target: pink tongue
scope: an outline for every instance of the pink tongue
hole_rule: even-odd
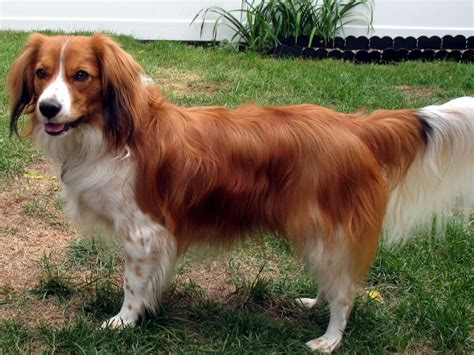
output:
[[[45,123],[44,126],[46,132],[56,133],[60,132],[64,130],[65,124],[63,123],[61,124]]]

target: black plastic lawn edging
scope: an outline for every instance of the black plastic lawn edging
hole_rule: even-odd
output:
[[[442,60],[451,60],[461,62],[474,62],[474,36],[468,37],[461,35],[453,36],[447,35],[442,37],[435,36],[429,37],[425,36],[417,37],[383,37],[373,36],[369,38],[362,36],[358,37],[350,36],[345,38],[337,37],[331,40],[325,40],[321,38],[314,38],[310,45],[308,36],[300,36],[296,39],[292,37],[285,38],[280,40],[281,44],[273,49],[271,53],[277,56],[287,56],[320,59],[328,58],[341,59],[357,63],[389,63],[410,60],[421,60],[425,61]]]

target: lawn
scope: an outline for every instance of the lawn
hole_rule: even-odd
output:
[[[19,53],[27,34],[16,32],[0,32],[0,274],[0,341],[2,353],[19,352],[75,353],[150,352],[302,353],[306,351],[303,343],[324,333],[329,317],[328,310],[301,310],[292,304],[296,296],[313,297],[318,289],[300,262],[294,259],[286,243],[266,236],[260,242],[248,242],[233,250],[214,254],[204,251],[193,251],[179,264],[176,281],[170,287],[157,314],[148,316],[139,327],[118,332],[99,329],[101,322],[117,312],[121,304],[121,271],[122,259],[119,246],[113,241],[102,241],[98,235],[79,235],[63,216],[59,182],[47,169],[44,158],[32,148],[30,142],[8,137],[8,99],[4,90],[6,73],[13,60]],[[448,62],[410,62],[391,65],[358,65],[333,60],[318,61],[270,58],[251,53],[234,53],[222,48],[211,49],[170,42],[141,43],[128,37],[117,37],[123,46],[133,54],[170,100],[183,105],[224,105],[234,107],[249,101],[264,105],[277,105],[308,102],[323,105],[342,111],[407,108],[443,102],[459,96],[474,95],[474,65]],[[448,223],[445,235],[435,238],[431,231],[419,232],[420,237],[397,249],[380,248],[366,284],[356,301],[340,353],[419,352],[472,352],[474,279],[473,227],[454,216]],[[378,291],[384,300],[367,297],[367,291]]]

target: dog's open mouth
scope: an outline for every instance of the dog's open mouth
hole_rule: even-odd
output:
[[[66,132],[71,128],[75,128],[76,127],[84,120],[84,116],[83,116],[78,119],[74,121],[65,123],[44,123],[44,129],[48,135],[56,136]]]
[[[58,135],[65,132],[69,130],[70,127],[69,124],[62,123],[58,124],[52,123],[45,123],[44,126],[45,132],[51,135]]]

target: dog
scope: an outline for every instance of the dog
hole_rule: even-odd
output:
[[[117,328],[134,325],[146,310],[154,310],[180,256],[192,245],[228,246],[236,241],[262,233],[284,236],[315,277],[320,290],[316,298],[299,298],[296,303],[309,308],[328,302],[331,319],[325,334],[306,343],[311,350],[330,352],[340,344],[353,304],[356,290],[366,277],[384,228],[389,242],[398,243],[405,240],[413,226],[431,222],[433,213],[445,213],[454,205],[472,206],[474,199],[474,97],[457,98],[445,104],[418,109],[382,110],[369,114],[345,114],[311,104],[275,107],[261,107],[250,104],[234,109],[219,107],[179,107],[166,100],[138,63],[107,35],[79,36],[47,36],[32,33],[18,59],[13,63],[7,79],[7,88],[11,97],[10,131],[18,133],[18,122],[21,114],[29,114],[31,122],[30,134],[56,167],[64,186],[68,214],[80,225],[100,224],[122,238],[124,249],[124,299],[120,312],[102,325]]]

